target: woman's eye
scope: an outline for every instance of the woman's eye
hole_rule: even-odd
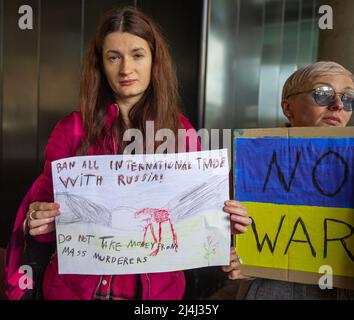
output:
[[[342,100],[344,101],[351,102],[354,100],[354,96],[351,94],[343,94]]]
[[[135,53],[134,58],[139,59],[145,56],[141,54],[136,54]]]
[[[108,60],[111,62],[116,62],[114,61],[118,60],[118,56],[110,56],[112,57],[108,57]]]

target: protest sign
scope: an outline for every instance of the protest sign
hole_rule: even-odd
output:
[[[354,239],[353,235],[354,217],[354,171],[354,128],[281,128],[277,129],[255,129],[234,131],[234,168],[235,197],[244,203],[253,222],[246,235],[237,236],[236,249],[244,263],[242,270],[244,274],[261,277],[295,282],[319,284],[324,269],[333,274],[333,286],[354,289]]]
[[[60,274],[122,274],[162,272],[217,265],[225,265],[229,263],[230,232],[229,217],[222,209],[229,192],[227,149],[210,151],[172,154],[88,156],[62,159],[52,163],[52,169],[55,201],[59,203],[61,213],[56,222],[57,246]]]

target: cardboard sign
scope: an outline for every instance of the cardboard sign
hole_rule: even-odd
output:
[[[253,222],[246,234],[237,236],[236,249],[244,264],[241,269],[245,275],[303,283],[321,284],[323,276],[331,278],[335,287],[354,289],[354,167],[354,128],[281,128],[279,129],[261,129],[239,130],[234,132],[234,160],[235,198],[244,203]]]
[[[230,231],[229,215],[222,210],[224,202],[228,198],[229,182],[229,169],[226,149],[209,151],[171,154],[107,156],[90,156],[62,159],[52,163],[52,169],[55,201],[59,203],[61,214],[56,220],[57,248],[60,274],[130,274],[171,271],[218,265],[225,265],[229,263]]]

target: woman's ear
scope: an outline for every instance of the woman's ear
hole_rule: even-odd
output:
[[[289,121],[290,122],[291,122],[292,116],[291,106],[288,100],[289,99],[283,99],[281,103],[281,108],[282,106],[283,113],[287,118]]]

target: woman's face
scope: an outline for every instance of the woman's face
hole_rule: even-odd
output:
[[[114,32],[109,34],[105,37],[102,50],[104,71],[109,84],[112,89],[115,93],[119,106],[127,105],[130,107],[140,100],[149,85],[151,77],[152,59],[152,54],[148,44],[144,39],[129,33],[123,32]]]
[[[342,127],[346,126],[351,116],[352,112],[344,111],[341,99],[341,95],[337,95],[335,101],[331,104],[327,106],[319,106],[315,101],[312,92],[308,92],[292,96],[282,102],[283,111],[289,120],[292,126],[331,126]],[[328,75],[317,77],[307,86],[300,89],[299,91],[305,91],[313,89],[321,85],[329,86],[333,88],[336,93],[349,93],[354,91],[354,84],[350,77],[343,75]]]

